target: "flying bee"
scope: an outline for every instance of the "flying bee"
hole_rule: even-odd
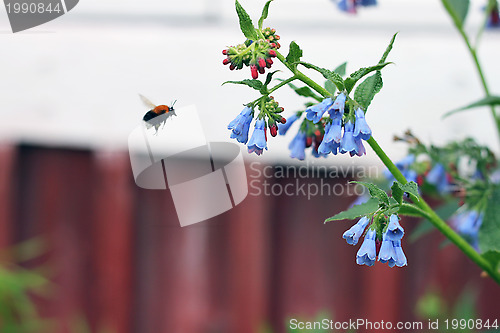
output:
[[[157,132],[161,124],[165,125],[166,120],[172,116],[177,116],[173,107],[176,101],[174,101],[170,107],[166,105],[159,105],[157,106],[144,96],[140,94],[139,95],[142,101],[147,107],[152,108],[143,116],[143,120],[145,123],[147,129],[154,127]]]

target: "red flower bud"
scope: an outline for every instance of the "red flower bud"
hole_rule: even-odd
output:
[[[282,107],[280,107],[281,111],[284,111],[284,108]]]
[[[274,50],[269,50],[268,54],[270,55],[268,56],[275,57],[276,57],[276,51]]]
[[[237,67],[232,63],[231,63],[229,68],[231,69],[229,70],[233,70]]]
[[[258,74],[257,67],[256,65],[252,65],[250,66],[251,72],[251,74],[253,79],[257,79],[258,78]]]
[[[227,55],[228,51],[229,50],[225,49],[223,51],[222,49],[222,54],[225,55]]]
[[[277,134],[277,128],[276,124],[274,124],[270,126],[270,133],[272,137],[275,137]]]
[[[284,124],[287,122],[287,119],[283,117],[282,117],[280,121],[283,125]]]
[[[274,37],[277,41],[278,39],[279,41],[280,37],[279,35],[275,35]]]
[[[260,74],[264,74],[265,72],[265,66],[263,69],[262,67],[258,69],[258,70]]]
[[[273,60],[270,58],[268,58],[267,61],[268,64],[271,65],[273,64]]]
[[[258,61],[259,66],[262,68],[266,67],[266,63],[265,59],[261,58],[259,58]]]
[[[306,140],[306,147],[310,147],[312,144],[312,137],[307,137]]]
[[[223,65],[226,65],[230,63],[230,59],[229,58],[225,58],[223,61]]]

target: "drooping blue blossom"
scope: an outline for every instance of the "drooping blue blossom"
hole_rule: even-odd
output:
[[[345,239],[347,243],[351,245],[355,245],[357,244],[359,239],[363,233],[370,220],[365,216],[366,217],[363,217],[355,224],[343,234],[343,239]]]
[[[332,106],[333,102],[334,101],[330,98],[325,98],[323,101],[315,105],[311,106],[306,109],[306,119],[307,119],[314,122],[315,123],[319,122],[325,112]]]
[[[334,115],[333,114],[331,124],[327,124],[325,127],[325,134],[323,140],[327,142],[328,143],[333,141],[339,144],[342,138],[342,116],[338,113]]]
[[[393,214],[392,214],[389,219],[389,223],[387,227],[386,233],[385,233],[388,240],[392,241],[396,241],[401,240],[404,234],[404,230],[399,223],[399,219],[397,215]]]
[[[288,118],[285,124],[279,123],[278,124],[278,130],[280,135],[285,135],[293,123],[299,119],[299,116],[296,114],[294,114]]]
[[[449,191],[449,183],[447,174],[445,168],[442,164],[438,163],[429,171],[429,172],[426,177],[427,182],[436,186],[437,191],[440,193],[445,193]]]
[[[337,112],[341,114],[339,115],[343,115],[345,106],[346,96],[344,93],[340,93],[336,98],[334,102],[331,107],[334,113]],[[333,116],[335,115],[330,113],[332,117]]]
[[[360,108],[358,108],[355,113],[356,118],[355,119],[354,137],[364,139],[362,140],[367,140],[371,137],[372,133],[372,132],[366,121],[364,111]]]
[[[402,249],[401,239],[396,241],[392,241],[393,246],[396,256],[396,265],[399,267],[406,266],[407,264],[407,259]]]
[[[366,234],[363,242],[357,253],[356,260],[357,264],[362,265],[373,266],[375,262],[376,258],[376,245],[375,241],[376,237],[376,231],[370,228]]]
[[[383,234],[383,238],[380,250],[379,249],[378,260],[379,261],[383,263],[388,263],[389,267],[393,267],[396,265],[397,257],[393,243],[389,238],[387,232]]]
[[[344,129],[344,134],[341,140],[340,147],[340,152],[343,154],[347,152],[352,152],[357,153],[357,147],[353,134],[354,127],[351,121],[349,121],[345,124]]]
[[[248,152],[251,153],[255,152],[258,155],[262,155],[263,149],[267,149],[267,143],[265,129],[266,124],[264,119],[258,119],[255,124],[255,128],[250,139],[248,143]]]
[[[304,160],[305,158],[306,138],[306,134],[300,131],[299,131],[292,141],[291,141],[289,145],[290,153],[290,157],[292,158],[296,158],[300,160]]]
[[[238,142],[246,144],[248,140],[248,135],[250,124],[253,119],[252,115],[252,108],[248,107],[245,107],[236,118],[229,123],[228,128],[231,132],[231,138],[237,139]]]
[[[324,139],[319,146],[318,148],[318,152],[322,154],[327,154],[332,153],[335,155],[337,155],[340,144],[334,141],[327,142],[326,143]]]
[[[354,140],[356,144],[356,151],[355,153],[351,151],[350,153],[351,157],[355,155],[356,155],[360,157],[366,154],[366,150],[362,142],[362,139],[358,137],[359,138],[355,138]]]

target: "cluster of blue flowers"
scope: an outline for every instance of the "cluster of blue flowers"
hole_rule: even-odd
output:
[[[394,214],[390,216],[382,234],[382,241],[378,255],[378,261],[388,264],[390,268],[396,266],[401,267],[407,265],[407,260],[401,245],[401,240],[404,234],[404,230],[399,223],[399,217]],[[377,232],[375,226],[371,225],[365,235],[364,240],[357,253],[356,260],[357,264],[362,265],[373,266],[377,257]],[[349,245],[356,245],[370,222],[369,218],[364,216],[359,221],[343,234],[343,237]]]
[[[459,213],[452,217],[451,222],[457,231],[477,250],[479,250],[479,240],[478,238],[479,230],[483,221],[483,213],[480,213],[475,210],[466,210]]]
[[[253,119],[253,109],[249,107],[245,107],[236,118],[229,123],[228,128],[231,132],[231,138],[235,139],[239,142],[247,145],[249,154],[254,152],[260,156],[265,148],[267,150],[266,122],[263,118],[256,120],[255,128],[249,141],[248,137],[250,125]]]
[[[445,167],[441,163],[436,163],[432,168],[426,175],[425,180],[429,183],[435,186],[437,191],[441,194],[445,194],[450,192],[452,188],[452,183],[449,175],[446,171]]]
[[[378,4],[376,0],[341,0],[339,1],[337,0],[337,5],[340,10],[346,12],[355,14],[356,12],[357,7],[362,6],[366,7],[370,6],[374,6]]]
[[[321,130],[315,131],[309,144],[307,134],[302,127],[292,141],[289,146],[292,158],[305,159],[305,147],[314,143],[313,156],[318,157],[325,157],[331,153],[335,155],[339,153],[343,154],[348,153],[352,156],[361,156],[367,153],[361,140],[368,140],[371,136],[372,132],[366,121],[364,112],[360,107],[353,111],[349,111],[345,112],[346,96],[344,93],[340,93],[336,98],[326,98],[321,102],[306,109],[306,119],[317,125]],[[284,135],[293,123],[299,119],[299,115],[292,115],[285,124],[278,124],[279,134]],[[328,112],[329,118],[322,117]]]

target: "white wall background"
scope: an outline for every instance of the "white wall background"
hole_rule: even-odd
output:
[[[16,34],[11,33],[4,7],[0,8],[0,140],[35,142],[53,145],[126,148],[128,133],[139,123],[146,110],[136,95],[140,92],[159,104],[168,104],[176,98],[178,107],[195,104],[200,112],[208,141],[229,141],[227,123],[242,109],[242,104],[258,96],[242,86],[221,86],[222,81],[249,78],[249,70],[231,72],[223,65],[221,50],[226,46],[242,42],[232,0],[137,1],[109,0],[83,0],[66,15],[42,26]],[[396,62],[383,71],[385,87],[373,102],[367,117],[377,140],[396,159],[405,155],[405,144],[392,142],[392,136],[410,128],[425,141],[438,143],[472,134],[498,151],[497,137],[487,110],[472,111],[442,120],[445,112],[482,97],[481,86],[465,48],[438,0],[380,0],[377,8],[362,9],[357,16],[343,14],[328,0],[277,0],[272,5],[267,25],[272,25],[281,36],[284,54],[290,41],[294,40],[304,49],[304,60],[331,68],[348,60],[348,71],[376,63],[393,33],[399,30],[399,36],[388,61]],[[500,93],[500,31],[487,31],[480,54],[493,92]],[[289,162],[287,146],[292,136],[269,139],[269,149],[260,159]],[[274,96],[286,110],[285,116],[301,108],[303,100],[290,91],[280,91]],[[470,31],[475,31],[480,23],[482,1],[472,1],[467,26]],[[265,1],[241,0],[256,22]],[[326,163],[352,163],[353,159],[330,156]],[[367,158],[354,160],[369,163],[377,160],[370,149]],[[189,137],[189,127],[184,131]]]

